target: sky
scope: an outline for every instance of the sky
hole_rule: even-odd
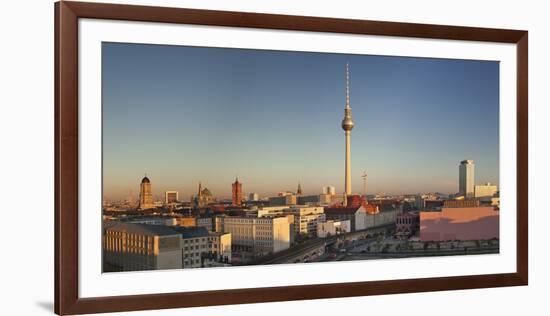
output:
[[[150,178],[154,195],[161,197],[165,190],[179,190],[182,201],[196,193],[199,181],[219,197],[231,197],[231,182],[238,176],[245,193],[257,192],[262,196],[272,196],[281,191],[295,191],[299,182],[305,194],[319,194],[324,185],[334,185],[337,192],[344,192],[345,133],[341,127],[345,104],[345,64],[350,64],[350,104],[355,125],[351,133],[352,192],[363,194],[362,172],[368,173],[368,193],[400,194],[426,192],[458,193],[458,167],[461,160],[474,159],[476,184],[499,182],[499,62],[483,61],[257,50],[120,43],[102,43],[103,136],[103,192],[106,199],[119,199],[138,195],[141,178],[146,174]]]

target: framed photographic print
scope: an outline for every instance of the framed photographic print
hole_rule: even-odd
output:
[[[61,1],[55,4],[55,105],[55,188],[55,310],[59,315],[401,293],[525,285],[528,279],[527,231],[527,31],[280,15]]]

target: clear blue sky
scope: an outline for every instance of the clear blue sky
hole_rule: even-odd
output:
[[[474,159],[476,166],[476,183],[499,183],[499,62],[253,50],[110,43],[103,43],[103,161],[104,197],[115,199],[138,193],[140,180],[146,172],[152,182],[154,194],[160,196],[168,189],[179,189],[181,198],[185,199],[195,192],[199,180],[217,196],[230,197],[232,182],[237,174],[246,193],[257,192],[264,196],[287,190],[295,190],[299,181],[307,194],[317,194],[323,185],[334,185],[339,193],[343,191],[344,171],[344,133],[340,126],[345,106],[345,63],[350,62],[350,100],[355,127],[351,133],[353,192],[362,193],[362,171],[367,170],[369,177],[369,193],[458,192],[458,163],[464,159]]]

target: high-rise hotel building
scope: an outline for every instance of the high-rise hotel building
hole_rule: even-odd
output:
[[[473,160],[464,160],[460,162],[459,171],[459,193],[465,197],[474,197],[475,190],[475,179],[474,172],[475,166]]]

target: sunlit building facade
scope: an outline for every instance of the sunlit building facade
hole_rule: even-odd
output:
[[[151,209],[155,207],[153,198],[152,189],[152,185],[149,178],[146,175],[142,180],[140,185],[140,189],[139,208],[140,209],[142,210]]]
[[[464,160],[460,162],[459,171],[459,194],[465,197],[474,197],[475,174],[474,173],[475,169],[474,160]]]

